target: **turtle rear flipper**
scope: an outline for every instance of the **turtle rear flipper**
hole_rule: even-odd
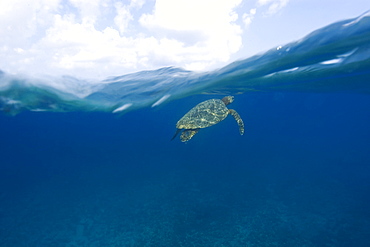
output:
[[[231,114],[233,116],[237,123],[239,127],[240,134],[243,135],[244,133],[244,125],[243,121],[240,116],[235,110],[231,109],[229,109],[229,114]]]
[[[199,128],[197,129],[188,129],[183,131],[180,137],[180,138],[182,142],[186,142],[190,140],[197,132],[198,134]]]

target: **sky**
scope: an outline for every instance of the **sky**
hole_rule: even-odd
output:
[[[233,62],[304,37],[310,32],[336,21],[356,17],[370,9],[369,0],[186,0],[4,0],[0,0],[0,70],[13,74],[42,75],[68,75],[87,79],[92,78],[103,79],[110,76],[116,76],[143,70],[157,69],[168,65],[196,71],[211,71]]]

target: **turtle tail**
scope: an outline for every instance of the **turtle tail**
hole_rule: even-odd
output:
[[[182,129],[177,129],[177,130],[171,140],[171,141],[176,138],[176,136],[180,133]]]

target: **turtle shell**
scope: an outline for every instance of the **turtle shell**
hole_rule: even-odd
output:
[[[213,125],[218,123],[226,118],[228,114],[228,109],[225,105],[223,101],[219,99],[211,99],[200,103],[193,108],[187,113],[177,122],[176,127],[179,129],[192,129],[205,128]]]

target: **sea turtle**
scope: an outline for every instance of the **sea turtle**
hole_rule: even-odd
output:
[[[182,142],[186,142],[190,140],[201,128],[205,128],[213,125],[218,123],[226,118],[230,114],[234,117],[238,124],[240,133],[242,136],[244,133],[244,125],[242,120],[239,115],[236,111],[232,109],[228,109],[226,106],[234,101],[234,96],[227,96],[221,99],[211,99],[200,103],[193,108],[187,113],[177,122],[176,126],[177,130],[172,140],[183,130],[181,134],[180,138]]]

